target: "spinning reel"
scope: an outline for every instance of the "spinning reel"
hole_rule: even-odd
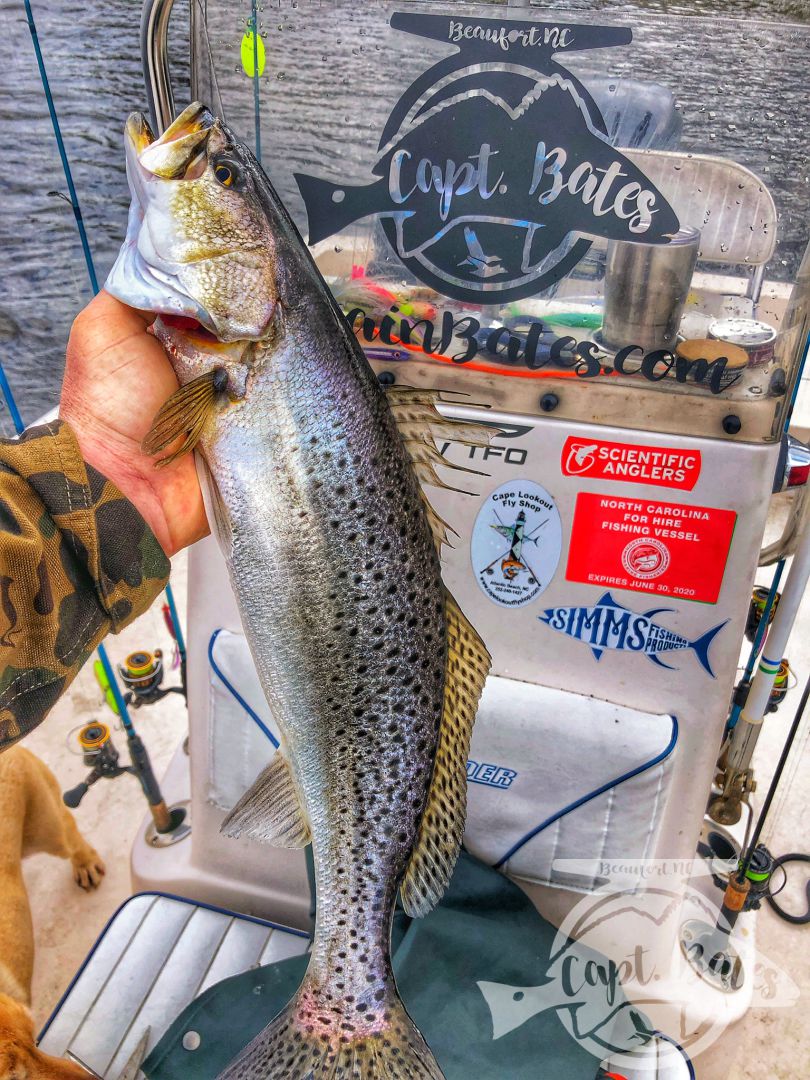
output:
[[[131,766],[119,766],[119,752],[113,743],[109,727],[103,723],[93,722],[81,728],[77,736],[82,752],[83,762],[92,769],[83,782],[63,793],[63,801],[70,808],[77,808],[90,787],[102,778],[113,779],[125,773],[135,774],[136,770]]]

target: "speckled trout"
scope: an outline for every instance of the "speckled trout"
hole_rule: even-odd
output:
[[[437,547],[446,537],[445,526],[423,499],[420,481],[439,485],[437,438],[481,444],[483,427],[444,420],[433,391],[381,388],[280,200],[250,151],[202,106],[194,103],[156,140],[139,114],[126,123],[128,171],[133,197],[127,238],[105,288],[134,307],[159,313],[153,328],[174,366],[181,387],[161,409],[143,447],[165,465],[196,446],[205,462],[210,520],[226,560],[245,631],[269,706],[283,735],[281,749],[227,818],[225,829],[294,849],[312,842],[317,892],[317,922],[307,972],[294,999],[221,1075],[229,1080],[329,1078],[440,1078],[441,1070],[398,996],[389,959],[391,922],[398,888],[408,914],[426,914],[442,896],[457,857],[466,810],[466,764],[471,728],[490,659],[478,636],[442,585]]]

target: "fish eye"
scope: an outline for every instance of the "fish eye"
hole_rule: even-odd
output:
[[[214,175],[217,181],[223,186],[229,188],[234,186],[239,179],[240,174],[235,165],[231,162],[219,161],[214,166]]]

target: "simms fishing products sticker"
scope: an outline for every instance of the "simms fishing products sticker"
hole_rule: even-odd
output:
[[[396,103],[380,137],[371,183],[354,187],[305,174],[295,174],[306,207],[311,245],[367,217],[378,216],[388,242],[406,267],[420,280],[449,297],[472,303],[500,304],[536,294],[566,276],[588,252],[592,237],[665,245],[679,228],[678,215],[634,162],[610,145],[605,121],[590,91],[560,63],[560,55],[627,45],[633,40],[630,28],[400,13],[391,17],[391,28],[444,43],[453,52],[418,77]]]
[[[701,453],[696,450],[681,450],[670,447],[652,446],[574,437],[568,437],[562,450],[561,465],[563,475],[613,480],[690,490],[694,488],[701,471]]]
[[[530,602],[546,588],[555,573],[560,559],[562,534],[560,517],[553,498],[543,487],[529,480],[515,480],[504,484],[491,493],[478,513],[472,535],[471,546],[472,567],[480,588],[494,602],[505,607],[520,607]]]
[[[572,581],[681,598],[714,604],[718,598],[736,522],[736,513],[732,510],[656,501],[641,498],[627,499],[591,493],[580,493],[577,498],[570,543],[566,578]]]
[[[663,625],[656,617],[676,613],[672,608],[659,607],[638,614],[613,598],[608,591],[592,606],[549,607],[537,618],[551,629],[588,645],[596,661],[600,660],[605,650],[637,652],[663,668],[676,669],[661,659],[661,654],[679,650],[693,650],[698,662],[705,672],[714,678],[709,656],[709,649],[714,638],[723,628],[728,620],[713,627],[694,640],[690,640]]]

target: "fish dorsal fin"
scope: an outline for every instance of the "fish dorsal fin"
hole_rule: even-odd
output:
[[[443,399],[440,391],[393,385],[385,389],[392,413],[420,483],[469,494],[443,481],[436,471],[436,465],[475,475],[489,475],[478,470],[446,462],[438,448],[437,442],[454,441],[473,447],[487,447],[494,432],[492,427],[467,421],[457,421],[444,417],[435,406]],[[449,544],[448,531],[454,532],[437,514],[423,492],[422,496],[427,508],[428,517],[437,549]]]
[[[444,705],[432,778],[416,841],[401,887],[402,902],[407,915],[423,916],[437,904],[449,882],[459,853],[465,824],[467,789],[467,762],[473,726],[481,694],[490,666],[491,658],[482,640],[449,593],[445,589],[445,605],[448,642]]]
[[[296,849],[305,847],[311,840],[311,830],[289,764],[283,753],[279,750],[271,761],[226,817],[221,827],[221,832],[233,838],[242,835],[283,848]]]

